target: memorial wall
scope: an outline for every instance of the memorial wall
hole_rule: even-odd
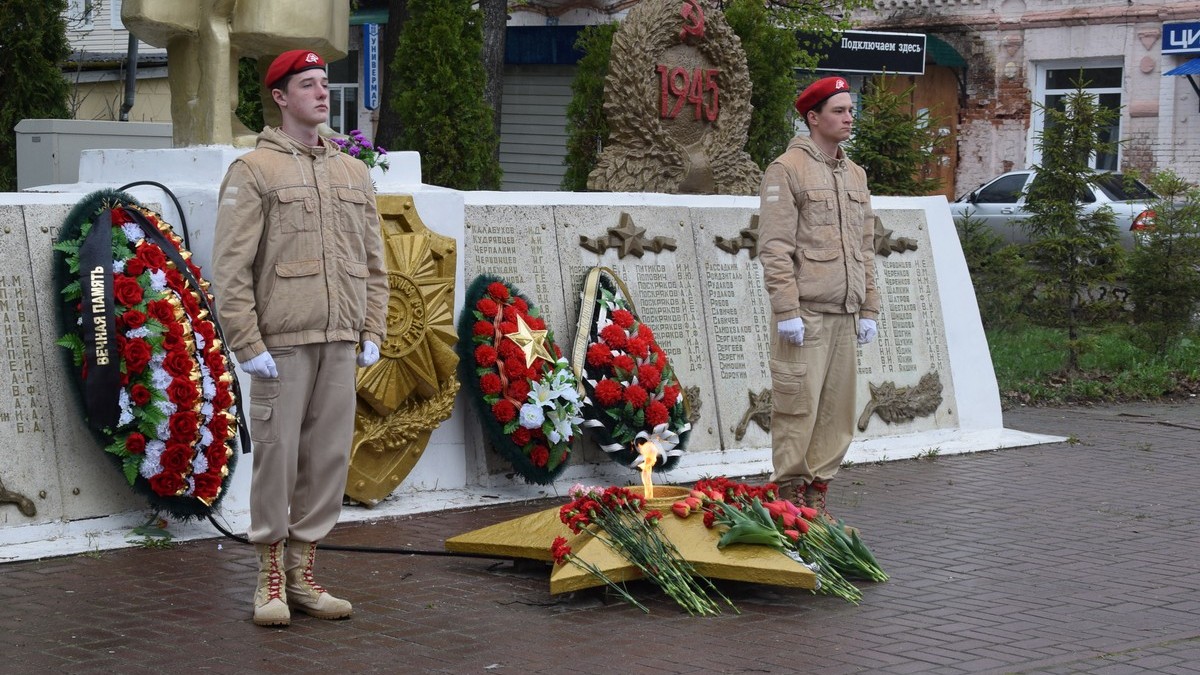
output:
[[[763,286],[757,247],[757,198],[557,194],[559,204],[535,203],[546,195],[479,193],[467,195],[465,263],[467,281],[482,273],[505,277],[538,303],[562,346],[573,340],[581,285],[588,268],[599,265],[612,269],[627,285],[637,309],[673,362],[692,408],[693,431],[688,450],[678,468],[721,465],[720,453],[736,451],[769,460],[771,393],[769,362],[771,310]],[[944,219],[939,244],[956,248],[936,257],[926,209],[909,207],[879,208],[881,224],[875,267],[881,294],[880,339],[859,349],[858,441],[958,431],[960,422],[939,279],[939,258],[962,259],[949,217]],[[960,282],[952,305],[958,321],[973,325],[977,343],[983,339],[968,279],[965,289]],[[603,454],[585,446],[575,462],[604,462]],[[1000,425],[997,396],[992,423]],[[986,379],[994,387],[989,360]],[[903,238],[904,246],[887,245]],[[483,202],[500,198],[502,205]]]

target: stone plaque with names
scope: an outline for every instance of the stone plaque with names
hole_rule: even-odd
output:
[[[690,454],[718,450],[720,446],[711,363],[706,343],[705,315],[695,245],[692,239],[689,210],[682,207],[559,206],[555,208],[555,225],[559,235],[562,276],[566,282],[570,320],[576,321],[578,300],[584,278],[590,268],[598,265],[610,268],[626,283],[639,316],[653,331],[659,344],[668,355],[683,388],[699,387],[699,419],[694,423],[687,449]],[[612,244],[599,253],[581,246],[581,236],[593,243],[606,240]]]
[[[875,437],[958,426],[957,413],[950,404],[954,396],[942,305],[938,294],[934,264],[924,212],[917,210],[885,210],[876,212],[887,228],[894,231],[893,237],[907,237],[917,242],[917,250],[875,257],[876,278],[881,297],[881,310],[878,326],[878,339],[873,343],[859,348],[859,375],[857,404],[860,414],[872,400],[869,384],[879,385],[886,382],[915,391],[924,375],[936,373],[941,386],[942,402],[933,415],[917,417],[908,422],[889,424],[877,415],[870,415],[866,429],[858,436]]]
[[[52,248],[59,227],[72,205],[42,204],[21,206],[0,205],[0,222],[6,223],[0,231],[0,434],[0,455],[6,458],[0,474],[6,489],[31,499],[37,514],[29,518],[11,505],[0,505],[0,525],[83,519],[136,509],[146,504],[129,487],[82,422],[82,412],[63,350],[54,344],[59,334]]]
[[[552,206],[466,205],[465,210],[465,240],[461,249],[464,256],[464,290],[479,274],[487,274],[501,278],[513,285],[535,306],[554,334],[555,341],[568,359],[574,332],[575,305],[567,312],[563,280],[558,261],[558,247]],[[511,467],[496,453],[489,451],[482,454],[481,459],[488,473],[494,475],[510,471]],[[480,436],[474,436],[479,448],[486,444]],[[479,429],[473,425],[471,434],[479,434]]]
[[[692,209],[692,230],[698,261],[697,265],[703,300],[704,322],[707,328],[707,351],[714,377],[716,410],[712,411],[718,416],[722,448],[770,447],[770,433],[758,423],[766,420],[770,410],[771,375],[769,370],[771,309],[762,282],[762,269],[757,257],[757,209]]]
[[[564,311],[566,297],[558,261],[558,246],[552,206],[466,205],[466,240],[462,248],[465,255],[463,285],[470,285],[479,274],[488,274],[502,278],[512,284],[535,305],[554,334],[556,343],[567,353],[574,333],[574,310]]]

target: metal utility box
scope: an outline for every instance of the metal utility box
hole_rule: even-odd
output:
[[[82,150],[115,148],[138,149],[160,149],[172,147],[172,125],[167,123],[72,120],[53,119],[24,119],[15,126],[17,157],[17,189],[22,190],[36,186],[52,184],[69,184],[78,182],[79,159]]]

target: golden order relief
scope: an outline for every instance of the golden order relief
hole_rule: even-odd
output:
[[[450,417],[459,385],[456,375],[458,359],[453,347],[456,340],[453,311],[456,253],[456,243],[452,238],[433,233],[420,219],[411,196],[379,195],[376,199],[382,231],[389,289],[387,336],[380,348],[380,360],[373,366],[360,370],[357,379],[358,401],[351,458],[345,494],[350,498],[371,506],[388,496],[414,468],[436,426]]]

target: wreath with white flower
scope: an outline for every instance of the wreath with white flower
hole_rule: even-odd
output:
[[[640,467],[646,460],[637,447],[648,441],[655,446],[657,456],[653,471],[671,469],[683,454],[691,429],[685,397],[668,357],[657,343],[651,328],[639,320],[624,283],[608,268],[595,267],[590,271],[584,283],[579,321],[571,361],[585,388],[582,429],[613,459],[634,468]]]
[[[237,412],[238,389],[212,308],[208,284],[171,226],[125,193],[108,190],[90,194],[68,214],[56,245],[63,335],[56,343],[68,350],[77,375],[87,423],[118,464],[127,482],[156,508],[182,520],[209,515],[224,495],[235,463],[239,433],[245,433]]]
[[[481,275],[468,288],[458,327],[461,381],[472,393],[483,427],[491,445],[528,482],[547,485],[560,475],[570,460],[572,439],[579,433],[580,403],[576,378],[550,330],[533,305],[515,288],[497,277]]]

